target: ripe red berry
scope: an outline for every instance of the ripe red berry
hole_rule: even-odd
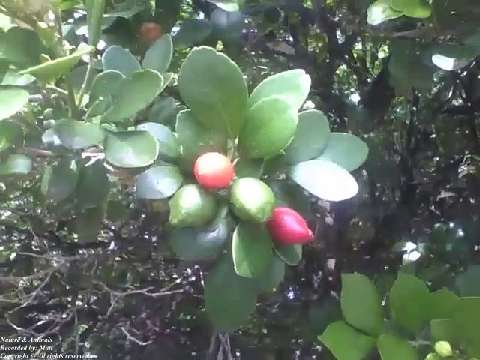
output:
[[[225,188],[229,186],[235,175],[233,166],[230,160],[222,154],[215,152],[209,152],[211,153],[206,153],[197,158],[194,167],[194,175],[198,183],[204,188],[212,190]]]
[[[272,237],[277,243],[281,245],[304,244],[313,240],[314,236],[312,232],[309,228],[304,218],[298,213],[292,209],[284,207],[274,208],[271,218],[267,222],[267,226]]]
[[[139,30],[139,36],[142,41],[150,45],[163,35],[163,33],[162,29],[160,25],[154,22],[143,22]]]

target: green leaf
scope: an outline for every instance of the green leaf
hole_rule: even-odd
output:
[[[149,132],[157,141],[159,145],[159,156],[163,157],[167,160],[170,160],[178,158],[180,154],[180,148],[177,140],[175,136],[169,128],[161,124],[148,122],[149,123],[143,123],[137,126],[137,130],[143,130]]]
[[[378,335],[382,329],[384,324],[384,319],[380,296],[373,282],[365,276],[361,274],[342,274],[341,308],[344,318],[348,323],[356,328],[365,332],[370,335]]]
[[[457,329],[455,328],[455,324],[452,319],[435,319],[430,321],[430,332],[433,340],[438,341],[442,340],[451,342],[456,344],[458,335],[457,333]]]
[[[262,223],[269,219],[272,213],[275,203],[275,198],[273,193],[269,186],[260,180],[255,178],[240,178],[234,181],[231,187],[230,200],[235,214],[243,220]]]
[[[214,151],[224,153],[226,149],[226,138],[218,132],[209,130],[198,122],[190,110],[184,110],[177,115],[177,119],[175,127],[178,143],[180,144],[181,150],[180,149],[183,164],[190,172],[194,162],[198,156],[204,153]]]
[[[100,37],[101,33],[101,25],[103,17],[103,14],[105,10],[105,6],[106,0],[86,0],[85,3],[87,11],[88,35],[88,41],[90,46],[96,47]]]
[[[6,159],[0,162],[0,176],[19,175],[26,175],[31,172],[32,167],[32,163],[31,159],[26,156],[22,154],[10,154]]]
[[[213,28],[211,24],[207,21],[202,19],[187,19],[182,22],[179,30],[176,34],[173,40],[175,48],[179,49],[183,49],[191,47],[195,45],[201,44],[204,40],[208,38],[212,32]]]
[[[107,70],[97,75],[92,85],[89,97],[90,103],[92,103],[96,100],[102,98],[110,98],[113,94],[117,92],[122,83],[122,81],[125,77],[119,71],[111,70]]]
[[[141,70],[141,66],[138,60],[132,55],[130,51],[119,46],[114,45],[108,48],[103,55],[102,59],[103,67],[104,71],[111,70],[115,70],[121,73],[125,76],[129,76],[138,71]]]
[[[269,293],[274,291],[284,279],[286,268],[285,264],[277,255],[272,255],[270,263],[265,270],[260,275],[256,277],[255,281],[257,286],[258,291],[261,293]]]
[[[464,297],[480,296],[480,281],[479,283],[480,275],[480,265],[470,265],[465,272],[458,275],[455,280],[455,286],[458,290],[460,295]]]
[[[75,190],[78,179],[78,170],[76,162],[74,160],[66,159],[61,159],[60,161],[53,165],[46,167],[42,177],[40,189],[43,195],[49,200],[57,202],[64,200],[70,196]]]
[[[450,291],[445,288],[433,292],[431,295],[430,314],[430,319],[438,319],[451,318],[456,310],[460,305],[460,299],[457,295]]]
[[[170,212],[169,219],[170,224],[176,227],[192,227],[203,226],[209,223],[215,216],[217,212],[217,203],[215,198],[212,194],[205,191],[198,184],[188,184],[180,188],[170,200],[169,203]]]
[[[78,216],[76,225],[77,225],[78,242],[81,244],[84,244],[98,241],[98,235],[101,229],[105,215],[105,206],[99,206],[97,207],[89,208],[85,210]]]
[[[158,155],[158,144],[154,137],[145,131],[134,130],[136,131],[124,131],[115,133],[111,133],[106,136],[104,145],[106,158],[112,165],[123,168],[132,168],[149,166],[155,161]]]
[[[378,339],[377,344],[382,360],[417,360],[418,356],[417,352],[413,346],[406,340],[397,337],[389,334],[382,334]]]
[[[148,106],[163,89],[163,78],[158,72],[151,70],[142,70],[134,73],[122,80],[117,90],[112,96],[112,106],[105,115],[103,121],[110,122],[118,122],[129,118],[133,116],[138,112]]]
[[[27,74],[31,75],[44,82],[49,82],[54,81],[70,72],[76,64],[80,61],[81,57],[88,54],[94,50],[91,46],[80,46],[75,52],[70,55],[45,62],[41,64],[24,70],[19,73],[22,74]]]
[[[271,262],[273,253],[272,249],[273,243],[267,230],[263,224],[256,224],[240,222],[234,232],[232,240],[232,256],[236,273],[241,276],[251,278],[257,277],[264,273]]]
[[[0,88],[0,120],[7,118],[15,114],[23,109],[23,108],[28,102],[29,93],[23,89],[15,88]]]
[[[294,137],[292,141],[285,150],[285,159],[291,164],[295,164],[304,161],[312,159],[320,155],[327,145],[328,139],[329,141],[330,132],[328,120],[324,113],[318,110],[309,110],[299,114],[299,122]]]
[[[318,339],[327,347],[337,360],[363,360],[372,351],[375,345],[375,339],[365,335],[357,331],[342,321],[338,321],[329,325],[323,334]]]
[[[80,167],[79,177],[76,192],[77,196],[77,204],[80,209],[84,209],[96,207],[105,201],[109,193],[110,185],[105,166],[100,160],[88,165],[89,166],[84,165]]]
[[[251,158],[270,158],[278,154],[287,146],[294,136],[297,127],[298,119],[297,110],[281,97],[271,97],[255,103],[249,110],[246,117],[246,122],[239,138],[239,144],[242,154]]]
[[[24,86],[29,85],[36,80],[33,76],[27,74],[23,75],[19,74],[17,71],[11,70],[7,70],[6,72],[1,74],[1,78],[0,85],[3,86]]]
[[[302,258],[302,249],[303,249],[302,245],[296,244],[292,244],[294,245],[275,246],[275,251],[281,260],[288,265],[295,266],[299,264]]]
[[[467,354],[471,357],[480,357],[480,334],[479,330],[480,318],[480,297],[466,297],[461,299],[461,302],[453,318],[453,324],[457,334],[460,347],[465,347]]]
[[[431,301],[431,295],[428,288],[423,281],[410,274],[399,273],[397,279],[390,290],[389,301],[393,320],[407,330],[416,333],[423,329],[427,320],[428,320]]]
[[[157,123],[168,124],[175,124],[176,118],[179,112],[180,108],[173,97],[160,97],[156,99],[149,112],[148,121]]]
[[[136,197],[140,199],[164,199],[170,197],[179,189],[182,184],[183,180],[182,174],[176,166],[170,165],[154,166],[136,177]]]
[[[29,29],[18,27],[11,27],[6,33],[1,36],[0,47],[0,59],[5,59],[12,63],[23,66],[31,66],[36,64],[39,62],[42,49],[41,41],[37,33]]]
[[[351,198],[357,194],[358,190],[358,186],[355,180],[347,171],[336,164],[326,160],[316,159],[302,162],[292,167],[290,171],[290,176],[295,182],[314,195],[322,199],[329,201],[339,201]]]
[[[171,36],[168,34],[166,34],[154,42],[152,46],[148,49],[143,60],[142,64],[143,68],[146,68],[158,71],[159,73],[163,73],[167,71],[171,62],[173,53],[173,45]]]
[[[87,148],[93,146],[102,144],[104,137],[104,132],[99,126],[91,123],[66,119],[55,122],[54,131],[60,140],[63,146],[75,150]]]
[[[425,0],[390,0],[390,4],[393,9],[403,13],[404,15],[416,18],[426,18],[430,17],[432,10],[430,4]]]
[[[248,95],[246,82],[241,71],[237,65],[225,55],[217,52],[213,49],[208,47],[198,47],[191,51],[185,60],[181,68],[178,81],[180,93],[183,100],[191,109],[197,119],[208,129],[215,129],[233,138],[237,136],[244,123],[245,115],[247,108]]]
[[[217,218],[210,224],[201,228],[189,228],[173,229],[168,236],[170,246],[179,259],[186,261],[211,260],[216,258],[221,252],[224,247],[226,242],[229,237],[230,231],[226,211],[219,211]]]
[[[252,107],[258,103],[273,96],[282,97],[290,106],[295,111],[297,111],[305,101],[310,91],[311,79],[303,70],[298,69],[294,70],[290,70],[273,75],[262,81],[253,91],[249,99],[249,106]]]
[[[13,147],[21,146],[24,140],[23,138],[24,136],[22,128],[20,125],[14,122],[6,121],[2,121],[4,122],[0,122],[0,152]]]
[[[257,289],[254,282],[250,279],[239,276],[235,273],[230,254],[226,254],[218,262],[215,266],[208,274],[206,278],[204,295],[206,308],[209,317],[217,329],[224,331],[231,331],[235,330],[247,322],[250,315],[255,309],[256,305]]]
[[[353,171],[362,165],[368,157],[368,147],[365,142],[356,136],[348,133],[332,133],[328,141],[326,148],[318,159],[328,160],[340,166],[348,171]]]
[[[367,13],[367,20],[368,24],[375,26],[389,20],[395,19],[403,15],[403,13],[394,9],[390,6],[390,0],[378,0],[369,6]]]

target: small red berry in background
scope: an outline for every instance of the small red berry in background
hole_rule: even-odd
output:
[[[215,152],[202,154],[196,161],[194,167],[194,175],[198,183],[203,187],[210,190],[221,189],[229,186],[235,175],[233,164],[231,162],[225,155]]]
[[[304,244],[314,240],[314,235],[308,226],[304,218],[298,213],[292,209],[284,207],[274,208],[271,218],[267,222],[267,226],[274,241],[281,245]]]
[[[153,22],[143,22],[139,30],[139,36],[142,41],[150,45],[158,39],[163,35],[162,27],[157,23]]]

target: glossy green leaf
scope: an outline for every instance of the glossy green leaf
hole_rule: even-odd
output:
[[[32,76],[28,74],[20,74],[16,71],[12,70],[7,70],[6,72],[0,75],[1,78],[0,83],[1,86],[25,86],[30,84],[35,81],[35,77]]]
[[[261,223],[265,222],[271,216],[275,203],[275,198],[273,193],[269,186],[260,180],[255,178],[240,178],[235,180],[231,187],[230,201],[233,206],[234,213],[243,220]]]
[[[249,99],[249,106],[251,107],[260,102],[274,96],[282,97],[292,108],[296,112],[305,101],[310,91],[311,79],[303,70],[298,69],[296,70],[290,70],[273,75],[262,81],[253,91]]]
[[[172,59],[173,53],[173,45],[171,36],[169,34],[165,34],[159,39],[155,41],[147,51],[143,60],[142,64],[143,68],[155,70],[159,72],[159,73],[163,73],[167,71],[170,65]]]
[[[158,97],[155,101],[150,110],[148,116],[148,121],[151,122],[166,124],[175,124],[177,116],[181,108],[173,97]]]
[[[226,11],[239,11],[239,0],[208,0],[218,6],[220,8]]]
[[[383,327],[384,321],[383,310],[381,304],[381,298],[373,282],[367,276],[360,274],[342,274],[341,306],[342,312],[345,319],[349,324],[362,331],[370,335],[378,335]]]
[[[32,169],[32,160],[28,157],[22,154],[11,154],[4,160],[0,161],[0,176],[19,175],[27,175]]]
[[[347,133],[332,133],[329,138],[326,148],[318,159],[328,160],[340,166],[348,171],[353,171],[362,165],[368,157],[368,145],[357,136]]]
[[[104,136],[103,130],[97,125],[85,122],[66,119],[55,122],[54,131],[60,140],[63,146],[74,150],[87,148],[92,146],[99,145],[103,142]]]
[[[254,312],[256,305],[257,289],[254,282],[250,279],[239,276],[235,272],[230,254],[227,254],[220,259],[212,270],[208,274],[206,278],[204,295],[207,314],[216,328],[223,331],[231,331],[235,330],[246,323],[251,313]]]
[[[431,295],[430,308],[430,319],[438,319],[451,318],[460,305],[460,298],[454,293],[450,291],[445,288],[433,292]]]
[[[418,354],[414,347],[406,340],[389,334],[383,334],[378,338],[377,345],[382,360],[418,360],[419,358]]]
[[[169,219],[170,224],[176,227],[192,227],[203,226],[209,223],[215,216],[217,212],[217,203],[215,198],[212,194],[205,191],[198,184],[188,184],[180,188],[170,200],[169,203],[170,212]]]
[[[458,309],[453,316],[453,325],[456,331],[457,336],[461,346],[465,348],[467,353],[471,357],[480,357],[480,332],[478,331],[480,322],[480,297],[466,297],[461,299],[461,302]]]
[[[359,332],[342,321],[338,321],[329,325],[323,334],[318,339],[327,347],[337,360],[361,360],[366,358],[368,354],[372,351],[375,345],[375,339]]]
[[[261,293],[267,293],[272,292],[277,289],[280,284],[283,280],[285,275],[286,267],[285,263],[276,255],[274,254],[271,258],[270,264],[267,267],[265,271],[264,271],[258,276],[255,279],[258,291]]]
[[[246,122],[239,138],[239,145],[242,153],[248,157],[253,158],[270,158],[280,153],[290,142],[293,138],[297,129],[298,117],[297,110],[281,97],[271,97],[255,103],[249,110],[246,117]]]
[[[158,72],[151,70],[142,70],[134,73],[130,76],[122,80],[117,90],[112,96],[112,106],[105,115],[103,121],[108,122],[118,122],[129,118],[133,116],[138,112],[148,106],[163,89],[163,78]]]
[[[15,88],[0,88],[0,120],[7,118],[15,114],[23,109],[23,108],[28,102],[29,93],[23,89]]]
[[[70,55],[45,62],[41,64],[24,70],[19,73],[22,74],[27,74],[31,75],[44,82],[49,82],[54,81],[59,78],[69,73],[76,64],[80,61],[81,57],[88,54],[94,50],[91,46],[84,46],[78,48],[75,52]]]
[[[238,178],[246,177],[250,177],[259,178],[262,174],[264,160],[258,160],[252,159],[240,158],[235,164],[235,173]]]
[[[87,11],[88,35],[88,41],[90,46],[96,47],[100,37],[101,31],[101,26],[104,10],[105,12],[105,6],[106,0],[86,0],[85,3]]]
[[[393,9],[403,13],[404,15],[416,18],[428,18],[431,14],[432,10],[430,4],[425,0],[390,0],[390,4]]]
[[[108,48],[104,53],[102,58],[103,68],[104,71],[110,70],[114,70],[119,72],[128,77],[129,76],[138,71],[141,70],[141,66],[138,60],[132,55],[130,51],[119,46],[114,45]]]
[[[273,245],[269,233],[263,224],[256,224],[241,222],[235,230],[232,239],[232,256],[236,273],[241,276],[251,278],[257,277],[264,273],[271,262],[273,253],[272,247]]]
[[[149,134],[148,132],[136,130],[137,131],[125,131],[114,133],[109,133],[106,137],[104,145],[106,158],[112,165],[123,168],[132,168],[149,166],[155,161],[158,155],[158,144],[154,137]]]
[[[424,282],[412,275],[403,273],[399,273],[397,279],[390,290],[389,301],[392,317],[395,322],[413,333],[419,332],[425,325],[428,320],[431,300],[431,295],[429,290]]]
[[[378,0],[369,6],[367,13],[367,20],[368,24],[376,26],[386,21],[390,20],[395,19],[403,15],[403,13],[394,9],[390,6],[390,0]]]
[[[183,181],[183,177],[177,166],[169,165],[163,165],[159,166],[153,167],[136,177],[136,197],[142,199],[164,199],[173,195],[180,187]]]
[[[208,47],[198,47],[191,51],[185,60],[181,68],[178,81],[181,97],[197,118],[208,129],[216,129],[232,137],[237,136],[244,123],[248,97],[246,82],[240,69],[234,62],[225,55],[217,52],[213,49]]]
[[[454,321],[451,319],[433,319],[430,323],[430,332],[433,340],[437,341],[444,340],[449,341],[453,343],[457,343],[457,338],[459,334],[457,332]]]
[[[175,48],[180,49],[188,48],[192,46],[201,44],[204,40],[208,38],[212,32],[213,28],[211,24],[207,21],[202,19],[187,19],[182,22],[179,30],[176,34],[173,40]]]
[[[0,122],[0,152],[13,147],[21,146],[23,143],[23,131],[21,125],[14,122],[6,121],[2,121],[4,122]]]
[[[294,137],[292,141],[285,150],[285,159],[291,164],[295,164],[304,161],[312,159],[320,155],[327,145],[330,136],[330,132],[328,120],[324,113],[318,110],[309,110],[299,114],[299,122]]]
[[[162,124],[154,123],[148,122],[150,123],[143,123],[137,126],[137,130],[143,130],[149,132],[157,141],[159,145],[159,156],[164,158],[168,160],[178,158],[180,154],[180,148],[177,140],[175,136],[169,128]]]
[[[302,162],[292,167],[290,171],[290,177],[303,188],[319,198],[330,201],[339,201],[351,198],[357,194],[358,190],[358,186],[355,180],[347,171],[336,164],[326,160],[320,160],[318,159]]]
[[[230,231],[227,218],[224,211],[220,211],[216,219],[210,224],[201,228],[187,228],[173,229],[168,236],[170,246],[179,259],[187,261],[210,260],[215,259],[220,254],[226,243],[227,239],[229,239]]]
[[[74,160],[66,159],[61,159],[60,161],[53,165],[46,167],[42,177],[40,189],[43,195],[49,200],[57,202],[64,200],[70,196],[75,190],[77,183],[79,174],[76,162]]]
[[[302,258],[302,249],[303,249],[302,245],[296,244],[292,245],[277,246],[275,247],[275,251],[281,260],[288,265],[295,266],[299,264]]]
[[[117,92],[122,83],[122,80],[126,77],[118,71],[114,70],[107,70],[97,75],[92,85],[89,97],[92,104],[96,100],[102,98],[110,98],[113,94]]]
[[[12,27],[2,36],[0,46],[0,59],[5,59],[8,61],[21,66],[31,66],[37,64],[40,60],[40,55],[42,51],[42,47],[40,39],[37,33],[31,30],[21,27]]]
[[[97,161],[91,164],[83,165],[80,168],[78,182],[76,191],[77,197],[77,204],[80,209],[92,208],[98,206],[105,201],[109,193],[110,185],[105,166],[102,161]]]
[[[190,110],[185,110],[178,113],[175,129],[177,136],[178,143],[180,144],[180,149],[182,161],[187,169],[191,171],[194,162],[198,156],[204,153],[214,151],[224,153],[226,148],[226,138],[218,132],[207,129],[197,121]]]

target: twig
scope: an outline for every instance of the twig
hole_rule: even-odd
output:
[[[146,346],[152,343],[152,341],[144,342],[136,338],[129,333],[124,327],[120,327],[121,331],[124,333],[128,340],[132,341],[141,346]]]

